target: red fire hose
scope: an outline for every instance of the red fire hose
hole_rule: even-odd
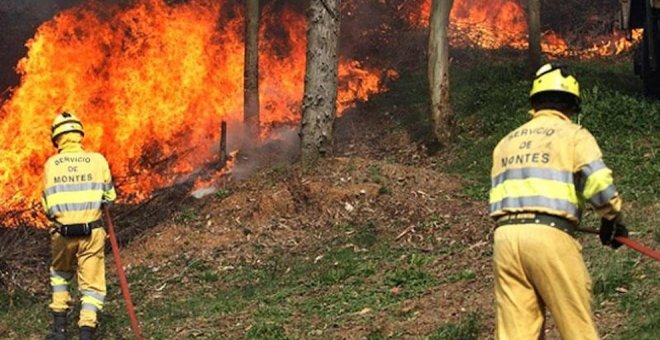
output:
[[[135,333],[136,339],[141,340],[143,339],[137,318],[134,310],[134,306],[131,299],[128,285],[120,256],[119,248],[110,214],[108,208],[104,206],[103,209],[104,220],[108,230],[108,236],[110,240],[113,255],[120,283],[121,291],[126,303],[126,307],[128,312],[131,324],[131,327]]]
[[[631,238],[620,236],[616,236],[615,240],[623,244],[624,244],[630,248],[650,257],[660,262],[660,251],[655,250],[642,244],[630,239]],[[578,228],[577,230],[582,232],[594,234],[600,233],[597,230],[585,228]]]

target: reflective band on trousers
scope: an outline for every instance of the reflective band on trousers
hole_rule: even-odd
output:
[[[506,180],[517,179],[535,178],[556,181],[566,183],[573,184],[574,180],[573,172],[563,171],[545,168],[522,168],[520,169],[510,169],[492,178],[491,184],[493,188],[502,183]]]
[[[542,207],[566,212],[574,216],[580,216],[580,209],[574,204],[566,200],[558,199],[553,199],[542,196],[522,196],[520,197],[507,197],[499,201],[490,204],[490,211],[493,212],[509,208],[519,208]]]
[[[51,269],[50,273],[50,277],[53,278],[61,278],[67,281],[71,279],[73,277],[73,273],[68,272],[56,271]]]
[[[102,183],[92,182],[90,183],[81,183],[65,184],[61,184],[55,185],[44,190],[44,195],[47,197],[53,194],[61,192],[69,192],[92,191],[96,190],[106,192],[114,187],[112,183]]]
[[[97,311],[102,309],[104,303],[105,295],[94,291],[88,290],[81,291],[82,295],[81,302],[82,302],[81,309],[84,310]]]
[[[67,292],[69,288],[69,280],[73,277],[72,273],[65,272],[61,272],[50,270],[50,283],[53,292]]]

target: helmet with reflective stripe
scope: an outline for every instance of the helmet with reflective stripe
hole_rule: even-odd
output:
[[[563,92],[575,96],[578,105],[580,100],[579,85],[576,79],[566,66],[554,63],[547,63],[539,68],[535,76],[530,94],[530,98],[534,97],[537,94],[544,92]]]
[[[71,132],[77,132],[84,136],[84,132],[82,124],[80,120],[73,114],[66,112],[64,112],[56,116],[52,124],[51,131],[51,139],[53,143],[56,143],[56,139],[63,134]]]

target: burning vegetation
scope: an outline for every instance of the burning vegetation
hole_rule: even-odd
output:
[[[450,17],[450,44],[455,47],[475,47],[487,49],[496,49],[506,47],[522,50],[527,49],[528,45],[526,13],[521,1],[511,0],[455,0]],[[550,58],[570,57],[587,58],[617,55],[629,50],[633,44],[641,39],[641,30],[635,31],[632,37],[627,37],[623,32],[615,30],[611,24],[606,27],[605,32],[580,32],[576,30],[565,37],[560,33],[547,29],[543,32],[542,41],[542,50]],[[428,27],[431,4],[431,0],[416,0],[406,4],[402,7],[408,14],[410,21],[420,27]]]
[[[0,181],[3,210],[24,210],[16,218],[31,218],[40,194],[42,165],[53,150],[49,140],[49,126],[53,116],[62,110],[71,110],[81,116],[87,132],[85,144],[88,148],[102,152],[110,161],[115,179],[125,201],[140,201],[156,189],[170,184],[205,163],[212,162],[216,154],[221,122],[239,123],[242,117],[243,69],[243,8],[237,2],[196,0],[171,6],[160,0],[141,0],[127,7],[94,2],[64,11],[40,27],[35,37],[28,42],[29,52],[16,68],[22,77],[21,84],[2,107],[0,130],[5,139],[0,157]],[[260,54],[261,123],[264,130],[276,123],[296,124],[302,95],[305,59],[305,17],[294,9],[284,6],[276,8],[264,8],[265,17],[262,23]],[[351,106],[355,100],[364,100],[372,93],[382,91],[381,72],[363,67],[359,61],[342,59],[340,68],[339,111]]]
[[[85,146],[105,154],[110,162],[117,187],[124,202],[139,202],[150,196],[156,189],[172,185],[205,164],[217,161],[221,122],[226,121],[239,130],[242,118],[244,8],[239,2],[202,0],[170,2],[162,0],[138,0],[121,4],[93,1],[63,11],[39,27],[35,36],[27,42],[29,53],[16,65],[22,81],[0,108],[0,135],[3,139],[0,157],[0,202],[4,213],[12,217],[3,221],[6,226],[25,222],[42,226],[45,220],[37,214],[41,187],[42,164],[54,152],[49,140],[49,126],[54,115],[63,110],[71,110],[80,116],[86,129]],[[266,139],[274,126],[299,123],[305,71],[306,21],[301,6],[281,1],[270,1],[263,7],[260,32],[260,106],[261,138]],[[456,0],[451,16],[450,39],[453,46],[493,49],[504,47],[525,50],[527,27],[524,10],[518,2],[510,0],[480,1]],[[339,71],[338,113],[385,90],[387,80],[397,78],[397,71],[387,67],[372,66],[369,60],[341,57]],[[544,34],[543,49],[552,57],[571,56],[585,57],[617,54],[629,48],[631,43],[618,33],[585,49],[571,50],[563,37],[549,30]],[[397,5],[356,0],[345,3],[343,9],[349,16],[360,9],[388,6],[401,16],[409,29],[423,29],[428,26],[430,0],[399,1]],[[359,41],[368,28],[352,28],[341,33]],[[397,27],[380,22],[381,34],[391,33]]]

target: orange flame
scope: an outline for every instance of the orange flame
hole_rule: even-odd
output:
[[[154,189],[172,184],[177,178],[214,159],[221,120],[238,123],[242,120],[243,90],[243,5],[231,1],[195,0],[168,6],[164,0],[140,0],[127,7],[101,5],[97,2],[64,11],[39,28],[34,38],[28,42],[29,54],[19,62],[17,69],[21,76],[21,84],[0,109],[0,143],[3,149],[0,155],[0,202],[5,212],[35,205],[40,195],[43,162],[55,152],[49,140],[49,130],[52,119],[61,110],[71,110],[80,116],[86,129],[85,146],[91,150],[98,150],[109,159],[122,200],[139,201],[149,196]],[[306,19],[300,14],[286,7],[263,19],[260,35],[260,71],[261,121],[264,127],[275,122],[296,123],[299,119],[304,77],[306,38]],[[364,100],[370,95],[384,90],[380,71],[366,68],[351,60],[342,60],[340,67],[340,90],[338,97],[339,110],[349,107],[357,100]],[[33,212],[29,210],[17,217],[30,220]],[[279,34],[275,38],[267,35],[276,27]]]
[[[528,49],[528,29],[526,19],[526,14],[519,1],[511,0],[455,0],[450,15],[450,44],[455,47],[478,47],[488,49],[495,49],[505,47],[517,49]],[[616,32],[609,37],[602,38],[592,43],[591,47],[578,49],[572,48],[566,43],[565,39],[552,31],[544,32],[542,36],[542,50],[551,58],[565,57],[569,56],[583,58],[617,55],[629,51],[632,46],[641,39],[641,30],[634,30],[631,39],[627,39],[621,32]],[[418,27],[428,27],[431,9],[431,0],[419,0],[417,9],[411,6],[407,8],[407,18],[412,25]]]

